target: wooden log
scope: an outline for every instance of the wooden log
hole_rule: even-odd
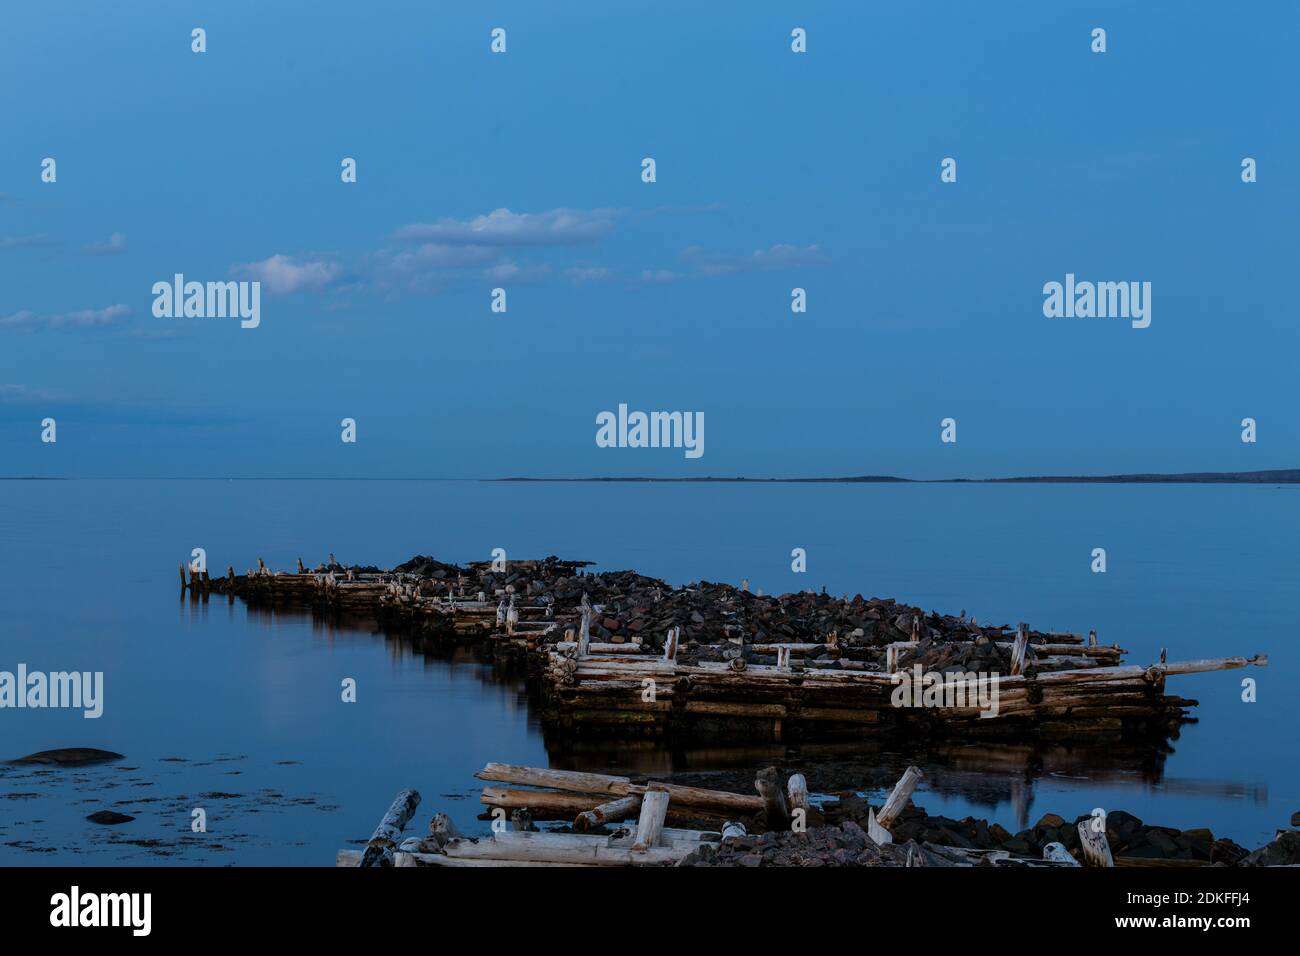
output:
[[[896,784],[893,790],[882,807],[877,819],[880,826],[888,830],[893,824],[909,802],[913,792],[923,776],[922,772],[916,766],[909,766]]]
[[[665,648],[663,657],[663,661],[670,664],[675,662],[679,639],[679,628],[673,627],[668,630],[665,642]]]
[[[605,795],[568,793],[527,789],[484,787],[479,800],[485,806],[507,809],[527,808],[539,814],[571,820],[575,814],[581,813],[608,799]]]
[[[391,851],[398,843],[401,832],[414,814],[421,798],[417,791],[408,789],[399,792],[378,825],[367,845],[360,866],[371,867],[380,865],[382,860],[391,856]]]
[[[659,845],[670,800],[668,793],[662,790],[655,790],[646,793],[643,798],[633,848],[636,852],[643,852]]]
[[[783,791],[779,784],[779,777],[775,767],[768,767],[758,772],[755,781],[755,787],[763,801],[766,820],[769,827],[773,829],[784,829],[789,826],[790,816]]]
[[[573,822],[573,829],[581,834],[598,828],[607,823],[623,820],[639,812],[643,802],[642,794],[630,794],[601,804],[577,815]]]
[[[539,861],[551,863],[584,863],[590,865],[649,865],[676,862],[696,848],[696,844],[684,842],[671,847],[649,847],[640,851],[631,846],[614,846],[595,844],[582,846],[560,845],[547,839],[548,834],[529,834],[513,834],[511,840],[485,840],[477,843],[466,840],[452,841],[445,849],[446,856],[457,859],[500,860],[513,862],[528,861]]]
[[[1079,822],[1077,826],[1084,865],[1096,867],[1113,867],[1114,863],[1104,827],[1099,828],[1094,825],[1099,818],[1091,817]]]
[[[628,794],[631,780],[625,777],[530,767],[489,762],[483,769],[475,774],[477,779],[528,786],[545,787],[558,790],[593,794],[622,796]]]
[[[667,783],[655,783],[651,785],[632,785],[629,792],[646,793],[651,786],[669,793],[673,807],[683,806],[720,813],[755,813],[765,808],[761,797]]]
[[[622,796],[634,793],[643,794],[653,789],[660,789],[670,794],[673,804],[715,810],[721,813],[754,813],[764,808],[761,798],[747,795],[665,783],[633,784],[629,778],[596,774],[490,763],[475,775],[478,779],[527,786],[545,787],[562,791],[596,795],[597,797]]]

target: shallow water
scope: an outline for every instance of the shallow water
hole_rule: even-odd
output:
[[[117,763],[81,768],[0,766],[0,864],[76,863],[331,864],[335,850],[367,837],[396,790],[412,785],[424,795],[414,828],[444,809],[466,830],[481,830],[473,772],[489,761],[642,771],[751,769],[764,760],[802,768],[833,757],[867,790],[913,759],[929,770],[916,801],[932,812],[986,817],[1014,829],[1048,811],[1070,816],[1098,808],[1127,810],[1154,824],[1208,827],[1249,847],[1260,845],[1300,807],[1294,618],[1300,595],[1300,489],[1275,486],[555,484],[394,481],[0,481],[0,669],[104,671],[104,714],[94,721],[63,710],[0,710],[0,759],[58,747],[99,747],[124,754]],[[1170,691],[1202,702],[1170,754],[1027,752],[1022,748],[956,748],[904,754],[872,743],[849,747],[666,750],[647,746],[596,747],[544,741],[519,683],[498,677],[468,651],[434,656],[365,629],[328,627],[302,614],[270,614],[216,598],[204,605],[178,600],[178,566],[196,546],[206,548],[210,568],[314,564],[332,552],[344,563],[396,564],[419,552],[451,561],[485,560],[497,546],[516,559],[553,554],[596,561],[598,569],[630,568],[674,582],[745,579],[768,594],[808,587],[899,598],[948,613],[964,609],[982,621],[1097,633],[1147,664],[1166,646],[1172,659],[1268,652],[1269,668],[1170,678]],[[99,808],[131,813],[132,823],[106,828],[83,819]],[[807,574],[789,570],[794,546],[808,550]],[[1107,548],[1108,573],[1089,571],[1094,547]],[[1258,680],[1258,702],[1241,702],[1242,677]],[[356,678],[358,702],[341,703],[340,681]],[[207,833],[190,832],[195,807],[207,814]]]

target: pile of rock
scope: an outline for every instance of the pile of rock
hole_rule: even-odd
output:
[[[644,654],[661,654],[668,630],[680,627],[679,660],[685,663],[722,660],[726,644],[760,645],[783,644],[826,645],[826,651],[801,654],[796,665],[865,668],[878,667],[886,645],[911,642],[896,662],[902,667],[919,661],[927,668],[1008,672],[1010,666],[1009,627],[980,625],[965,615],[942,615],[886,598],[838,597],[807,591],[766,597],[726,583],[696,582],[680,587],[631,571],[585,572],[590,563],[556,558],[505,562],[503,570],[488,561],[455,566],[428,556],[416,556],[392,570],[419,578],[419,593],[429,596],[486,596],[488,600],[512,600],[521,605],[549,606],[559,626],[549,640],[561,640],[565,629],[577,627],[584,598],[594,608],[588,635],[595,642],[639,645]],[[745,651],[753,663],[775,663],[776,655]],[[1030,643],[1049,639],[1047,634],[1030,631]]]

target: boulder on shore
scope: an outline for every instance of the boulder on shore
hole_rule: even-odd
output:
[[[38,752],[10,761],[15,764],[50,764],[62,766],[78,766],[121,759],[123,754],[94,748],[64,748]]]

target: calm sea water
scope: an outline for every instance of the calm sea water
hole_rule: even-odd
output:
[[[1102,806],[1177,827],[1205,826],[1254,848],[1300,809],[1296,628],[1300,596],[1300,489],[1269,486],[1110,486],[522,484],[400,481],[119,481],[0,481],[0,669],[104,671],[105,713],[96,721],[68,711],[0,710],[0,759],[58,747],[99,747],[126,755],[114,765],[72,769],[0,767],[0,864],[89,863],[332,864],[335,850],[367,837],[397,789],[413,786],[425,796],[413,828],[422,833],[432,812],[447,810],[465,830],[482,831],[473,772],[489,761],[621,769],[755,767],[762,758],[796,766],[816,753],[667,752],[645,746],[571,751],[545,745],[522,688],[463,653],[438,659],[366,630],[327,627],[304,615],[262,613],[215,598],[204,606],[178,600],[178,563],[205,547],[211,568],[314,564],[332,551],[341,561],[392,566],[419,552],[452,561],[486,559],[497,546],[515,558],[558,555],[595,561],[600,569],[631,568],[675,582],[741,579],[769,594],[809,587],[898,598],[950,613],[964,608],[982,620],[1097,633],[1147,664],[1166,646],[1172,659],[1268,652],[1269,668],[1170,678],[1171,691],[1201,700],[1196,716],[1162,761],[1109,753],[1054,755],[1035,761],[1016,749],[910,754],[864,745],[836,755],[886,769],[916,758],[931,770],[916,800],[932,812],[981,815],[1013,828],[1050,810],[1070,817]],[[135,822],[106,828],[83,819],[100,808],[131,813]],[[1258,679],[1258,702],[1241,702],[1242,677]],[[807,574],[789,570],[794,546],[808,550]],[[1108,573],[1089,572],[1094,547],[1107,549]],[[358,703],[341,703],[340,681],[357,680]],[[207,813],[207,833],[191,833],[193,808]]]

